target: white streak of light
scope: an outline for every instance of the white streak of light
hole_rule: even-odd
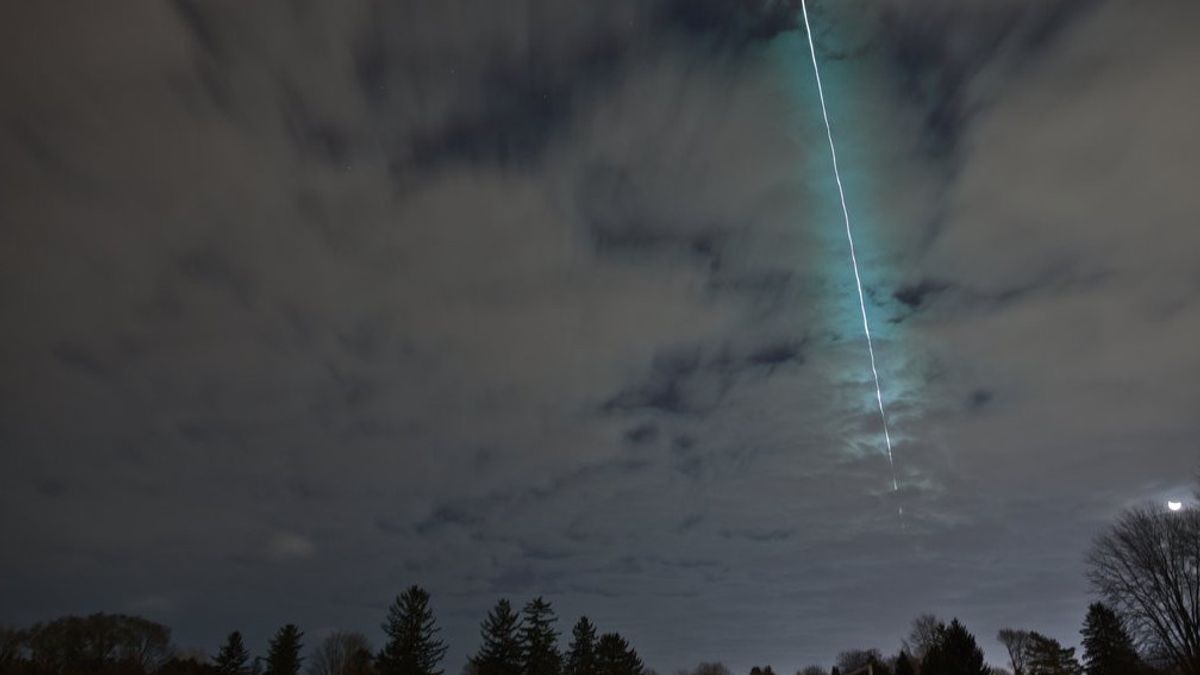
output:
[[[821,81],[819,68],[812,34],[806,7],[806,0],[802,0],[802,11],[823,117],[828,139],[849,248],[870,361],[879,413],[882,425],[892,479],[893,492],[899,491],[892,446],[882,394],[881,386],[867,313],[864,294],[846,200],[838,166],[838,160]]]

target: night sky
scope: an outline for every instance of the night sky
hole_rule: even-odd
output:
[[[625,635],[659,673],[718,659],[738,670],[769,662],[782,674],[856,647],[895,652],[911,618],[922,611],[960,617],[999,665],[998,627],[1029,627],[1074,645],[1089,597],[1082,560],[1093,535],[1128,504],[1190,496],[1200,455],[1200,40],[1200,4],[1190,0],[826,0],[809,7],[858,243],[901,491],[892,493],[846,244],[798,3],[737,0],[338,2],[122,2],[3,2],[0,20],[0,624],[105,610],[140,614],[173,626],[176,643],[210,649],[235,628],[259,651],[279,624],[297,622],[314,641],[332,628],[364,630],[378,645],[386,605],[410,583],[428,587],[450,649],[445,666],[452,675],[478,646],[478,622],[498,597],[551,599],[565,632],[580,613]]]

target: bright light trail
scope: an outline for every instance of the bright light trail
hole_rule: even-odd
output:
[[[891,473],[893,492],[898,492],[898,483],[892,446],[882,394],[881,386],[867,313],[864,292],[859,269],[849,214],[839,169],[837,155],[829,117],[826,105],[814,43],[806,7],[806,0],[802,0],[802,11],[822,113],[826,130],[845,228],[866,340],[868,349],[876,396]]]

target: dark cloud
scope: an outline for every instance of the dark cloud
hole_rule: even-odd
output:
[[[1195,460],[1200,289],[1194,216],[1196,8],[1181,1],[1134,7],[1100,0],[1006,1],[976,6],[948,0],[810,3],[849,196],[903,490],[892,494],[810,70],[794,1],[436,3],[179,2],[94,6],[12,3],[0,10],[0,373],[0,603],[10,624],[71,612],[128,608],[172,623],[180,643],[210,647],[238,621],[256,645],[283,621],[375,631],[390,597],[412,582],[429,585],[451,646],[451,670],[476,646],[478,621],[498,594],[548,594],[566,621],[585,611],[605,629],[621,630],[660,673],[707,659],[790,668],[869,643],[893,649],[912,613],[959,615],[982,637],[1036,614],[1041,628],[1070,643],[1086,600],[1079,559],[1091,533],[1121,505],[1174,492]]]

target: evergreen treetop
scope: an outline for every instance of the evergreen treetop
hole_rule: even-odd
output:
[[[523,620],[521,629],[522,669],[523,675],[561,675],[562,667],[562,658],[557,646],[558,633],[554,629],[556,618],[549,603],[540,596],[526,604],[523,611]]]
[[[414,584],[395,600],[389,608],[387,619],[382,627],[388,639],[377,659],[376,664],[379,675],[442,675],[443,671],[437,668],[447,648],[437,636],[440,630],[437,626],[429,602],[430,597],[428,592]]]
[[[240,631],[233,631],[229,635],[214,660],[214,664],[219,672],[225,675],[244,675],[250,672],[248,665],[250,655],[244,644]]]
[[[921,669],[922,675],[988,675],[989,670],[984,660],[984,656],[974,636],[955,618],[949,625],[940,627],[934,644],[928,651],[923,661]]]
[[[469,660],[475,675],[520,675],[522,666],[522,647],[520,639],[520,620],[507,599],[500,599],[481,625],[481,635],[484,641],[478,653]]]
[[[1141,662],[1130,636],[1116,612],[1103,603],[1093,603],[1089,608],[1082,631],[1084,655],[1084,669],[1087,675],[1125,675],[1139,672],[1141,666]]]
[[[582,616],[576,623],[572,630],[572,638],[566,658],[565,669],[567,675],[596,675],[596,631],[595,627],[586,616]]]
[[[270,642],[266,666],[266,675],[298,675],[300,670],[303,659],[300,655],[302,645],[301,640],[303,633],[293,624],[287,624],[278,630]]]

